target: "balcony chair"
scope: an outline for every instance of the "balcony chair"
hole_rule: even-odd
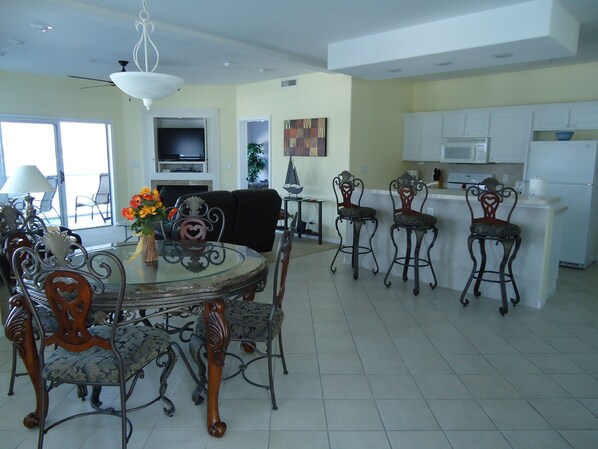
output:
[[[333,179],[332,185],[336,200],[337,212],[337,217],[335,221],[336,228],[340,241],[338,248],[333,258],[330,268],[333,273],[337,272],[334,264],[339,253],[352,254],[353,279],[357,279],[359,272],[359,255],[371,253],[374,261],[375,266],[372,270],[374,274],[378,273],[379,268],[371,243],[378,226],[378,222],[375,209],[361,205],[361,199],[363,195],[364,184],[362,180],[353,176],[349,171],[343,171]],[[350,245],[343,243],[343,236],[338,226],[347,220],[353,226],[353,239]],[[369,238],[368,246],[360,246],[360,235],[362,226],[368,222],[374,223],[374,229]]]
[[[504,186],[496,178],[487,178],[480,183],[470,186],[466,191],[466,200],[470,213],[471,219],[470,234],[468,238],[468,248],[473,264],[472,270],[464,289],[459,300],[464,307],[470,303],[465,297],[473,279],[476,279],[473,292],[477,298],[481,295],[479,288],[482,281],[500,284],[502,306],[498,309],[503,317],[508,311],[508,305],[506,287],[507,282],[511,284],[514,292],[514,298],[509,299],[514,306],[520,302],[520,295],[513,275],[512,266],[521,245],[521,227],[510,222],[514,210],[517,204],[518,196],[514,188]],[[498,270],[491,271],[486,269],[487,258],[485,244],[489,240],[502,245],[502,256]],[[496,217],[497,209],[506,199],[512,199],[512,202],[506,204],[508,212],[505,220]],[[479,242],[480,262],[479,270],[477,266],[478,262],[473,247],[474,241]],[[476,212],[481,208],[483,212],[482,216],[476,217],[474,211],[474,204],[478,204]]]
[[[226,300],[224,315],[228,325],[230,334],[230,341],[240,341],[246,352],[254,353],[254,357],[247,361],[235,354],[227,353],[227,355],[236,358],[239,362],[238,370],[224,379],[229,379],[241,374],[244,380],[253,385],[270,391],[272,407],[276,411],[277,406],[274,388],[274,373],[273,358],[281,358],[283,373],[288,374],[283,348],[281,331],[284,318],[284,313],[282,307],[292,245],[293,236],[296,230],[297,218],[292,221],[290,228],[284,231],[280,239],[276,254],[272,282],[273,288],[272,303],[236,299]],[[205,380],[205,364],[202,359],[202,355],[205,351],[207,328],[209,324],[203,312],[196,320],[194,330],[189,347],[192,359],[199,365],[199,378]],[[268,368],[268,384],[261,384],[249,378],[246,373],[246,369],[255,362],[267,358]],[[198,385],[193,395],[196,404],[201,401],[200,395],[203,390],[202,385]],[[278,353],[274,353],[273,340],[278,339]],[[265,343],[265,350],[257,345]]]
[[[91,197],[82,195],[77,195],[75,199],[75,215],[74,219],[77,224],[78,208],[83,207],[91,207],[91,215],[92,221],[94,216],[94,209],[95,207],[105,223],[111,219],[111,198],[109,174],[107,173],[101,173],[99,176],[99,183],[97,191]],[[101,205],[105,206],[105,211],[104,213],[100,207]]]
[[[413,295],[419,295],[419,268],[429,266],[434,282],[429,284],[431,288],[437,287],[437,281],[430,255],[438,234],[437,221],[435,217],[423,213],[423,208],[428,196],[428,188],[422,180],[418,182],[416,178],[408,173],[405,173],[398,178],[391,181],[389,185],[389,191],[392,202],[393,223],[390,229],[390,233],[394,249],[394,255],[384,280],[385,286],[390,287],[391,283],[388,278],[395,263],[403,266],[402,280],[407,282],[409,266],[413,268],[414,274],[414,282]],[[398,258],[398,246],[394,235],[403,228],[406,232],[406,250],[404,256]],[[428,231],[432,231],[433,237],[427,248],[427,258],[420,258],[420,251],[424,237]],[[412,202],[420,193],[421,202],[418,210],[412,209]],[[415,232],[416,242],[412,256],[412,236]],[[400,208],[396,205],[395,195],[399,196]]]
[[[46,213],[52,211],[55,213],[56,217],[60,217],[60,213],[54,208],[53,203],[57,191],[58,181],[58,176],[54,175],[45,177],[52,186],[55,189],[49,192],[44,192],[41,200],[34,200],[33,203],[37,210],[37,213],[41,214],[48,223],[49,221]]]
[[[38,346],[41,382],[46,394],[41,394],[38,448],[42,449],[46,433],[57,426],[75,418],[99,414],[119,417],[121,422],[121,447],[125,449],[132,433],[132,424],[126,413],[151,405],[161,399],[165,404],[164,411],[168,416],[174,415],[175,405],[165,396],[168,376],[172,370],[176,359],[168,333],[162,329],[122,322],[120,318],[126,316],[121,309],[126,283],[125,272],[121,261],[111,253],[102,251],[89,253],[65,233],[52,231],[45,234],[34,248],[22,247],[15,251],[14,260],[24,261],[14,267],[21,299],[32,312],[38,329],[43,329],[38,308],[42,307],[56,318],[58,328],[54,331],[43,330]],[[99,400],[90,402],[92,409],[61,418],[53,422],[48,414],[49,406],[48,395],[53,388],[63,384],[92,385],[97,396],[101,387],[116,386],[120,396],[115,406],[101,407]],[[158,396],[127,411],[127,403],[138,381],[143,378],[144,368],[153,361],[162,368]],[[117,295],[112,308],[106,311],[101,324],[94,326],[92,312],[94,297],[103,294],[108,289]]]

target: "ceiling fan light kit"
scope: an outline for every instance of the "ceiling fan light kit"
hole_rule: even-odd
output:
[[[116,86],[129,96],[143,100],[144,106],[149,110],[154,100],[169,96],[181,88],[184,83],[183,79],[176,76],[154,72],[158,65],[159,61],[159,53],[157,48],[149,36],[149,32],[152,32],[154,28],[153,22],[149,21],[149,14],[146,8],[146,0],[142,0],[142,9],[139,14],[140,20],[135,21],[135,26],[138,31],[141,27],[141,36],[134,48],[133,53],[133,59],[140,72],[117,72],[110,75],[111,80],[116,84]],[[152,47],[156,54],[156,61],[150,71],[148,61],[148,46]],[[143,47],[143,69],[139,62],[139,52]]]

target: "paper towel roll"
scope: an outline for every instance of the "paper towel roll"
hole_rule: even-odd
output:
[[[545,196],[546,194],[546,181],[543,180],[538,178],[534,178],[529,181],[529,195],[532,196]]]
[[[407,173],[412,176],[416,178],[416,180],[419,180],[419,171],[417,170],[407,170]]]

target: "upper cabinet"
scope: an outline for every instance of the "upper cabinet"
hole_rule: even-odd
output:
[[[455,112],[445,113],[443,116],[442,133],[442,137],[487,137],[489,134],[489,129],[490,113],[484,111],[480,112],[476,111],[470,112]]]
[[[403,143],[403,160],[410,161],[421,161],[421,146],[422,124],[422,114],[420,113],[404,114]]]
[[[403,161],[439,161],[442,138],[470,138],[490,137],[489,163],[524,163],[529,143],[533,138],[533,131],[586,130],[598,130],[598,101],[587,102],[518,106],[411,113],[404,116],[404,130]]]
[[[442,115],[433,113],[413,113],[404,115],[403,144],[403,160],[410,161],[440,161],[440,149],[442,134]]]
[[[440,161],[441,153],[442,128],[443,116],[439,114],[424,114],[422,118],[421,156],[421,161],[426,161],[435,162]]]
[[[565,130],[598,129],[598,105],[594,103],[586,103],[577,105],[573,104],[554,105],[536,108],[533,118],[533,129],[536,131]]]
[[[496,163],[524,163],[528,145],[532,138],[532,119],[533,113],[531,108],[506,108],[492,112],[490,120],[490,138],[489,161]]]

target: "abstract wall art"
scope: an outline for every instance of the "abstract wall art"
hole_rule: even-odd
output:
[[[326,134],[327,118],[310,118],[306,119],[284,120],[284,156],[309,156],[322,157],[326,156]]]

